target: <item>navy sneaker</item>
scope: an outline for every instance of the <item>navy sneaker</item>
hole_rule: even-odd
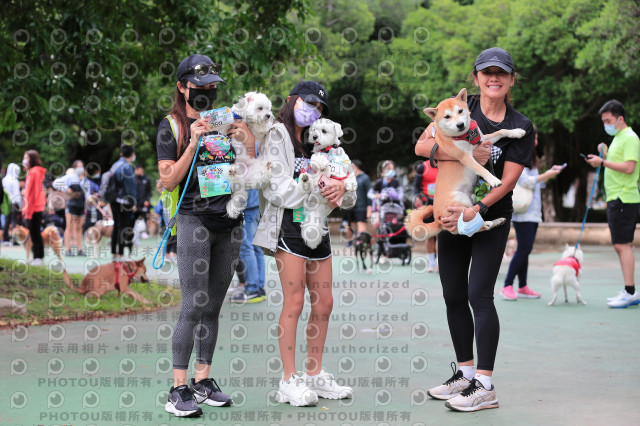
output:
[[[258,291],[260,294],[260,298],[261,296],[262,300],[266,300],[267,299],[267,295],[265,289],[263,288],[259,288]]]
[[[222,392],[214,379],[211,378],[203,379],[196,383],[192,377],[191,382],[191,388],[193,391],[195,398],[198,403],[204,403],[211,406],[220,407],[227,407],[232,405],[232,400],[230,396]]]
[[[266,295],[264,299],[259,291],[251,292],[245,292],[239,291],[232,295],[230,299],[232,303],[242,304],[247,303],[258,303],[264,301],[266,298]]]
[[[202,410],[198,405],[194,397],[193,390],[185,384],[177,387],[171,387],[169,394],[168,401],[165,406],[166,411],[173,414],[178,417],[197,417],[202,415]]]

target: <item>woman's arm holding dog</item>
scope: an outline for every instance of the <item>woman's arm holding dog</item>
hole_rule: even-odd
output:
[[[189,144],[183,155],[177,161],[167,160],[162,160],[158,161],[158,166],[161,182],[165,189],[170,192],[174,190],[186,176],[189,170],[191,163],[199,145],[200,136],[206,132],[205,122],[198,120],[191,124],[191,139]]]
[[[416,155],[428,158],[430,157],[432,148],[436,142],[435,138],[432,135],[432,129],[433,123],[431,123],[420,137],[416,144],[415,149]],[[491,142],[487,141],[483,141],[474,150],[473,155],[474,159],[480,164],[484,166],[490,157],[491,149]],[[436,160],[456,160],[456,158],[450,156],[441,150],[437,149],[434,156]]]
[[[503,184],[499,187],[495,187],[480,201],[488,207],[494,204],[508,193],[513,190],[525,166],[510,161],[506,161],[504,167],[503,174],[501,180]],[[467,222],[473,219],[480,209],[476,204],[470,208],[453,206],[447,208],[451,215],[441,219],[444,227],[450,231],[457,229],[457,221],[461,213],[464,211],[463,221]]]

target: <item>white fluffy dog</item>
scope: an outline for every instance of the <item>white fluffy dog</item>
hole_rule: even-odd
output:
[[[325,220],[333,209],[328,206],[328,202],[321,194],[322,187],[327,178],[344,180],[346,191],[354,191],[357,187],[356,177],[349,158],[341,147],[339,138],[343,135],[341,125],[328,119],[318,119],[309,127],[309,137],[308,141],[314,145],[313,154],[310,159],[310,166],[314,173],[310,176],[304,172],[300,177],[300,181],[309,195],[304,204],[304,220],[301,225],[302,236],[307,246],[313,249],[317,247],[328,230],[325,226]]]
[[[255,158],[251,158],[244,144],[232,138],[231,143],[235,152],[235,161],[229,168],[229,180],[231,191],[231,199],[226,205],[228,217],[237,218],[245,209],[248,197],[247,189],[259,189],[269,182],[271,175],[271,168],[268,162]],[[265,94],[256,92],[249,92],[239,98],[237,103],[232,106],[232,112],[246,122],[249,129],[254,136],[256,145],[263,143],[267,133],[273,125],[274,117],[271,110],[272,106],[271,102]],[[227,134],[230,125],[216,130],[223,134]]]
[[[583,253],[579,246],[577,248],[565,245],[565,249],[562,255],[562,259],[554,264],[553,271],[553,275],[551,279],[551,286],[553,294],[553,298],[547,305],[553,305],[557,298],[557,292],[561,285],[564,289],[565,299],[565,303],[568,303],[567,290],[567,286],[573,287],[576,292],[577,302],[587,305],[587,303],[582,297],[580,291],[580,286],[578,277],[584,257]]]

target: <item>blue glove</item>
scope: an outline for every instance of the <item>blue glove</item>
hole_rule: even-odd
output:
[[[480,214],[476,213],[474,218],[468,222],[464,222],[463,218],[464,214],[464,211],[460,214],[457,225],[458,225],[458,233],[470,237],[480,230],[484,223],[484,221]]]

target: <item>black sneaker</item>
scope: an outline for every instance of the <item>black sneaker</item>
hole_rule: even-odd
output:
[[[195,398],[198,403],[204,403],[211,406],[220,407],[227,407],[232,405],[232,400],[230,396],[222,392],[214,379],[211,378],[203,379],[196,383],[192,377],[191,382],[191,388],[193,391]]]
[[[194,397],[193,391],[188,385],[182,385],[177,387],[172,387],[169,392],[168,401],[165,406],[165,411],[173,414],[178,417],[197,417],[202,415],[202,410],[198,405]]]
[[[265,289],[263,288],[259,288],[258,291],[262,300],[266,300],[267,299],[267,295]]]

